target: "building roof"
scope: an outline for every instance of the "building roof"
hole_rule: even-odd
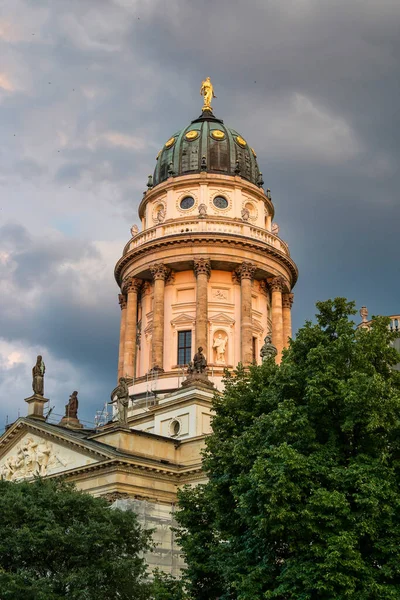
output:
[[[203,171],[211,173],[219,173],[233,176],[238,175],[251,182],[261,187],[263,183],[261,174],[258,167],[255,151],[251,148],[245,139],[235,130],[225,126],[222,120],[215,117],[211,110],[206,110],[186,127],[172,135],[166,142],[158,155],[152,184],[155,186],[172,176],[179,176]]]

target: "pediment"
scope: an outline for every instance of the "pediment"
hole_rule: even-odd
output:
[[[221,312],[209,318],[209,322],[212,324],[224,324],[232,326],[235,322],[236,321],[227,315]]]
[[[0,452],[0,475],[11,482],[30,478],[37,475],[44,476],[51,475],[91,465],[109,457],[104,453],[104,457],[85,448],[83,443],[75,444],[70,440],[63,438],[61,434],[58,440],[56,435],[48,435],[37,428],[24,427],[7,441],[7,432],[3,439],[3,443]]]
[[[256,331],[260,333],[261,335],[264,331],[264,329],[260,322],[254,319],[252,321],[252,325],[253,331]]]
[[[171,320],[171,325],[175,326],[185,324],[192,324],[195,322],[195,318],[192,316],[186,313],[182,313],[179,315]]]

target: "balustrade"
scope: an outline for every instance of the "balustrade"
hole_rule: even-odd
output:
[[[277,236],[262,228],[251,225],[241,222],[236,222],[226,219],[214,220],[197,220],[183,220],[160,224],[150,228],[136,235],[132,240],[126,250],[132,250],[146,243],[157,239],[179,234],[192,233],[224,233],[246,237],[261,241],[279,250],[290,257],[289,250],[287,244]]]

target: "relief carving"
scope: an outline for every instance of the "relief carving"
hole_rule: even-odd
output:
[[[217,300],[228,300],[228,294],[227,290],[216,289],[214,290],[213,291],[213,298]]]
[[[9,481],[14,481],[22,478],[36,475],[45,476],[49,470],[61,465],[65,467],[66,465],[59,457],[55,455],[52,444],[46,440],[36,441],[30,437],[17,446],[15,454],[7,458],[0,470],[0,476]]]

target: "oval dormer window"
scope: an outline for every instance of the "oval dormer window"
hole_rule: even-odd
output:
[[[190,196],[185,196],[180,202],[180,208],[186,210],[187,210],[193,207],[195,202],[194,198]]]
[[[228,202],[226,198],[222,196],[217,196],[213,199],[213,203],[215,206],[216,207],[220,209],[224,209],[228,207]]]

